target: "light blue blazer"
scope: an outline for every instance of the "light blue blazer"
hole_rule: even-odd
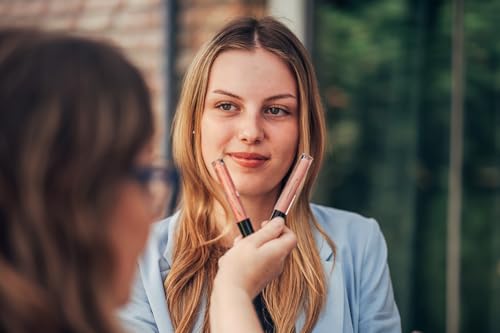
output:
[[[385,240],[376,221],[353,213],[316,205],[311,205],[312,210],[319,223],[336,245],[336,257],[334,261],[332,250],[317,231],[315,235],[320,255],[328,278],[328,289],[325,307],[314,328],[313,333],[350,333],[401,332],[400,316],[394,300],[390,275],[387,262],[387,249]],[[145,333],[149,332],[174,333],[165,300],[163,282],[170,269],[172,261],[174,234],[178,217],[178,213],[154,225],[143,256],[139,262],[136,282],[133,288],[130,303],[119,311],[119,317],[127,331]],[[206,306],[203,302],[194,332],[201,332],[203,315]],[[296,331],[300,332],[305,320],[300,315],[296,322]]]

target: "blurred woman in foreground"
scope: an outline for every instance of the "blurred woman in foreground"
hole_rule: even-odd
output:
[[[128,299],[129,287],[135,272],[135,260],[143,248],[154,213],[160,208],[153,205],[159,200],[150,189],[165,181],[165,170],[152,166],[153,115],[147,87],[139,72],[118,50],[104,43],[61,34],[12,29],[0,32],[0,316],[0,332],[111,332],[116,330],[113,310]]]

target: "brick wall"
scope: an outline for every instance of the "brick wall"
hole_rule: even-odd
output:
[[[108,39],[122,48],[131,60],[142,70],[151,89],[155,109],[161,117],[165,112],[164,90],[164,75],[165,55],[164,50],[165,30],[165,0],[0,0],[0,25],[29,26],[37,26],[47,29],[70,31],[85,35]],[[218,29],[235,16],[246,15],[260,16],[264,14],[266,0],[177,0],[175,6],[175,51],[173,87],[178,87],[183,74],[198,48],[215,33]],[[173,99],[178,95],[175,91]],[[160,126],[164,123],[161,119]]]
[[[266,0],[255,0],[251,1],[237,0],[187,0],[185,1],[178,1],[178,6],[177,10],[178,14],[177,25],[178,32],[177,39],[178,50],[177,55],[176,69],[177,73],[182,74],[191,61],[194,55],[201,45],[209,39],[219,29],[233,18],[244,15],[260,17],[265,14],[266,4]]]
[[[164,62],[163,49],[164,45],[163,6],[162,0],[0,0],[0,25],[19,26],[37,26],[45,29],[69,31],[88,36],[107,39],[122,48],[127,55],[142,71],[151,89],[154,107],[158,115],[162,115],[164,110],[163,95],[162,91],[164,82],[162,67]]]

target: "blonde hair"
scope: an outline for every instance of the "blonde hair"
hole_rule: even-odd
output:
[[[301,194],[287,218],[287,224],[297,236],[298,244],[287,260],[282,275],[263,290],[264,301],[278,332],[294,332],[296,320],[302,310],[305,316],[303,332],[311,332],[324,306],[327,286],[323,268],[313,234],[314,227],[322,234],[334,251],[334,244],[323,231],[312,214],[309,203],[311,189],[319,171],[325,144],[325,122],[314,70],[306,50],[294,34],[281,23],[270,17],[260,19],[248,18],[237,19],[226,26],[199,51],[185,76],[182,92],[173,125],[173,157],[182,175],[182,194],[181,213],[175,241],[174,258],[171,270],[164,283],[168,306],[176,332],[187,332],[193,329],[201,299],[210,294],[217,269],[217,261],[224,251],[220,244],[212,241],[221,235],[212,219],[215,199],[223,204],[224,200],[215,188],[215,184],[203,161],[201,149],[200,136],[192,133],[199,132],[211,66],[219,54],[227,50],[237,49],[250,51],[260,47],[276,55],[288,65],[296,79],[300,106],[298,155],[304,151],[314,157],[315,162]],[[208,332],[208,313],[204,313],[204,332]]]

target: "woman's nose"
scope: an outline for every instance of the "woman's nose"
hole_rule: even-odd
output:
[[[252,144],[259,143],[264,139],[264,132],[262,124],[262,120],[258,112],[247,112],[241,119],[239,126],[239,131],[238,135],[240,140],[248,144]]]

